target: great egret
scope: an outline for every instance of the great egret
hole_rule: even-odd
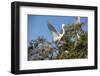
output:
[[[80,39],[80,37],[78,33],[77,34],[77,38]]]
[[[77,16],[76,19],[75,25],[76,24],[81,24],[80,17],[81,16]],[[80,37],[78,33],[77,32],[77,37],[79,40]]]
[[[75,24],[80,24],[81,23],[80,18],[80,16],[77,16],[76,19]]]
[[[78,42],[79,39],[81,38],[79,34],[79,31],[76,31],[76,35],[75,38],[76,36],[74,46],[76,46]],[[80,26],[81,23],[80,16],[77,16],[76,18],[75,25],[79,24]]]
[[[60,41],[63,36],[65,33],[65,32],[64,28],[65,24],[62,24],[62,30],[61,28],[62,32],[63,33],[58,32],[53,25],[53,23],[52,25],[49,21],[48,23],[48,27],[53,37],[53,41],[55,42]]]

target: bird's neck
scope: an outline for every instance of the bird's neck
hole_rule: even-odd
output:
[[[65,32],[64,28],[61,29],[63,30],[62,34],[66,33]]]

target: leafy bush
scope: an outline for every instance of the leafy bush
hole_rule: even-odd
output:
[[[32,40],[30,41],[30,45],[28,47],[28,60],[44,60],[49,59],[47,60],[58,59],[74,59],[87,58],[88,56],[87,57],[88,53],[88,42],[87,44],[88,40],[88,33],[86,31],[82,30],[81,26],[85,24],[82,23],[80,24],[74,24],[68,25],[64,27],[65,31],[65,33],[61,40],[62,41],[65,43],[61,44],[61,42],[54,43],[52,42],[47,41],[43,36],[39,36],[36,40]],[[77,33],[80,37],[81,38],[78,38]],[[54,44],[55,46],[55,47],[53,46]]]

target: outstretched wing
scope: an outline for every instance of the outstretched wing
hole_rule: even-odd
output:
[[[48,23],[48,27],[52,34],[53,33],[54,33],[59,36],[59,34],[52,24],[49,22]]]

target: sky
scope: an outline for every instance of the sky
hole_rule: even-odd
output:
[[[47,40],[51,42],[52,40],[52,36],[48,28],[48,24],[47,26],[48,22],[48,21],[52,21],[51,22],[57,30],[59,33],[61,30],[61,25],[64,24],[71,24],[75,22],[75,17],[77,16],[54,16],[40,15],[28,15],[28,43],[32,40],[38,39],[37,38],[38,36],[42,36],[47,39]],[[86,32],[88,29],[88,18],[86,17],[81,17],[81,22],[84,22],[85,23],[83,27],[82,27]]]

